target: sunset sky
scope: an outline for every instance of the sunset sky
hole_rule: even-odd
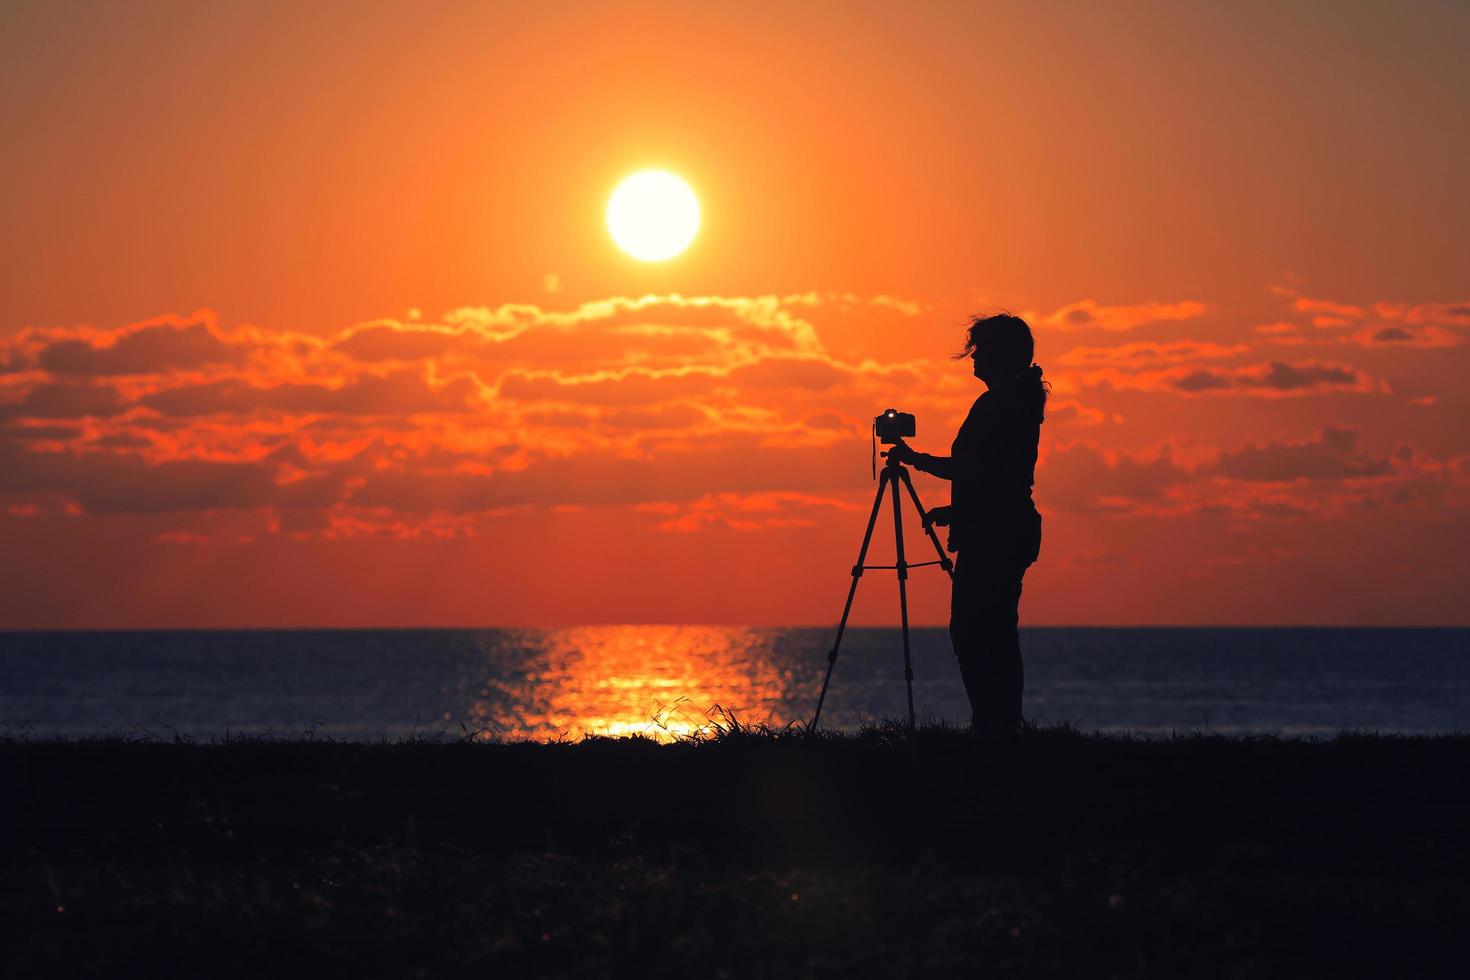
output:
[[[1470,182],[1470,5],[1446,3],[1017,4],[706,4],[42,3],[8,3],[0,14],[0,468],[0,627],[475,626],[592,623],[835,623],[871,501],[869,419],[890,404],[919,416],[915,448],[942,454],[980,387],[955,352],[968,314],[1009,308],[1031,322],[1052,392],[1034,495],[1046,521],[1042,557],[1026,576],[1024,624],[1470,624],[1470,564]],[[680,174],[697,194],[703,222],[690,249],[667,262],[641,263],[617,249],[602,216],[618,180],[647,167]],[[919,569],[909,585],[917,622],[944,623],[950,598],[940,571]],[[896,623],[896,587],[876,573],[863,582],[855,622]],[[947,502],[947,485],[916,474],[926,504]]]

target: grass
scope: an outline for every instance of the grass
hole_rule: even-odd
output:
[[[574,976],[962,976],[1215,977],[1458,975],[1466,950],[1470,736],[1399,737],[1350,732],[1327,742],[1195,735],[1146,740],[1041,728],[1003,745],[975,741],[953,728],[880,725],[849,736],[748,726],[727,715],[697,736],[665,744],[638,738],[512,744],[474,734],[375,744],[255,737],[204,744],[156,736],[64,742],[0,739],[0,842],[5,849],[0,918],[16,938],[0,945],[2,975],[272,976],[286,974]]]

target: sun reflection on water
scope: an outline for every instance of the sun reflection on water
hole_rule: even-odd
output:
[[[773,648],[773,631],[734,627],[684,626],[599,626],[515,632],[508,650],[503,633],[478,662],[472,657],[458,689],[472,699],[460,723],[477,737],[532,738],[576,738],[586,735],[642,735],[665,741],[709,730],[725,711],[745,723],[786,724],[807,709],[792,695],[800,686],[790,667],[782,665]]]

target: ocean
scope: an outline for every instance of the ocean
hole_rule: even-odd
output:
[[[35,737],[113,736],[214,739],[231,734],[369,740],[411,737],[573,739],[589,734],[643,734],[669,740],[729,720],[782,726],[811,718],[831,642],[831,628],[755,628],[712,626],[591,626],[541,629],[305,631],[0,632],[0,734]],[[1206,628],[1023,628],[1028,720],[1113,733],[1205,733],[1329,737],[1347,730],[1413,733],[1470,732],[1470,629]],[[853,628],[844,641],[822,718],[823,727],[842,729],[907,716],[900,635],[894,628]],[[913,630],[914,698],[920,721],[968,721],[968,709],[945,629]]]

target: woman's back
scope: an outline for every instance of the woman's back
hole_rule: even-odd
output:
[[[977,398],[951,446],[953,464],[951,548],[956,550],[970,544],[1012,537],[1007,532],[1013,529],[1028,531],[1035,511],[1031,496],[1040,432],[1040,419],[1033,399],[1020,389],[988,391]]]

